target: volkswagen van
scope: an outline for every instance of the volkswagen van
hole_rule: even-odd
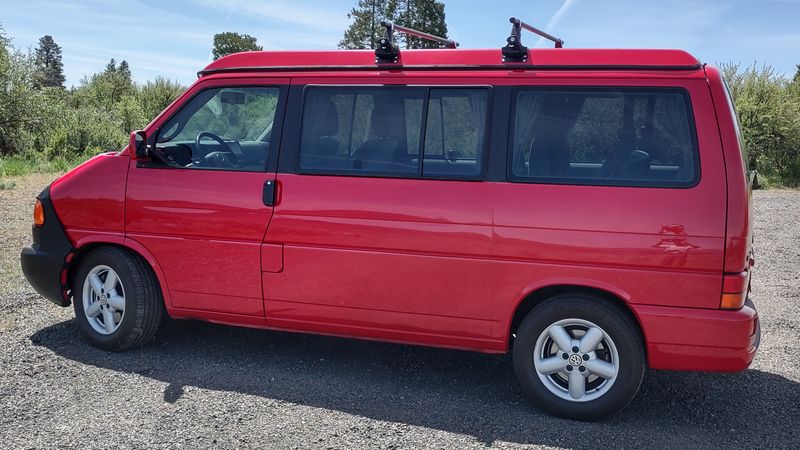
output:
[[[92,345],[117,352],[150,343],[165,318],[194,319],[240,326],[331,335],[513,355],[513,368],[525,393],[547,412],[572,419],[595,420],[616,413],[634,398],[647,369],[691,371],[742,371],[753,361],[760,338],[758,315],[748,294],[753,265],[751,195],[752,180],[732,101],[719,71],[680,50],[526,49],[516,32],[502,49],[397,50],[389,33],[377,50],[265,51],[231,54],[207,65],[192,86],[119,151],[98,155],[54,181],[35,200],[32,245],[21,252],[23,273],[39,294],[60,306],[73,305],[77,323]]]

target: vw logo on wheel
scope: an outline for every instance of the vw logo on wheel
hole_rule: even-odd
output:
[[[569,363],[573,366],[579,366],[582,364],[583,360],[581,356],[577,354],[572,354],[569,358]]]

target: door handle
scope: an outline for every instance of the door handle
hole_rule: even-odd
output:
[[[264,185],[263,194],[263,203],[267,206],[274,206],[275,202],[276,192],[276,180],[272,179],[266,181]]]

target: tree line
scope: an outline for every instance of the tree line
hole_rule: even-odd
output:
[[[14,173],[8,168],[12,158],[24,159],[33,163],[59,161],[65,169],[73,162],[103,151],[122,148],[131,130],[141,128],[186,89],[180,83],[160,76],[144,83],[134,83],[128,62],[111,60],[103,71],[83,78],[77,86],[66,88],[60,47],[51,36],[42,36],[35,50],[26,52],[14,48],[0,25],[0,175]],[[758,169],[762,181],[777,185],[800,186],[800,66],[792,79],[780,74],[768,66],[729,64],[720,65],[736,105],[750,166]],[[358,0],[347,16],[351,22],[338,45],[341,49],[373,49],[385,32],[379,23],[384,20],[446,38],[448,33],[443,2],[434,0]],[[212,55],[214,60],[234,52],[263,50],[254,36],[224,31],[213,36]],[[413,37],[398,35],[396,44],[405,48],[437,48],[439,44]]]
[[[144,126],[181,93],[186,89],[180,83],[160,76],[144,83],[134,83],[128,62],[111,59],[103,71],[83,78],[76,87],[65,88],[61,49],[51,36],[42,36],[35,50],[26,52],[11,46],[11,42],[0,25],[0,175],[10,175],[25,167],[34,168],[56,162],[59,170],[97,153],[121,148],[127,141],[130,131]]]

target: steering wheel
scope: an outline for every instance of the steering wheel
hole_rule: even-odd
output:
[[[215,155],[215,159],[220,162],[229,159],[232,164],[236,164],[236,157],[233,151],[230,147],[222,138],[211,132],[207,131],[202,131],[196,136],[195,143],[195,148],[200,149],[203,138],[209,138],[215,141],[220,144],[223,149],[221,152],[212,152],[205,156],[207,157],[213,155],[216,153],[224,153],[226,154],[224,158],[220,158]]]

